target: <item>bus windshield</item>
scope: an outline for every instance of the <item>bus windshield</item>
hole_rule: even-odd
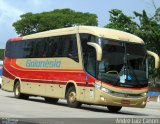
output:
[[[143,44],[136,44],[125,42],[115,41],[102,38],[101,39],[99,42],[102,48],[103,53],[102,54],[102,60],[99,64],[99,66],[98,79],[104,82],[109,83],[115,85],[126,87],[144,87],[148,85],[148,75],[147,60],[146,51]]]

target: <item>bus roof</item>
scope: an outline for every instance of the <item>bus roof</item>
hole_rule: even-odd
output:
[[[101,37],[112,39],[116,40],[125,41],[131,42],[144,44],[144,41],[140,38],[132,34],[125,32],[117,30],[105,28],[103,28],[92,26],[76,26],[74,27],[64,28],[52,30],[42,32],[29,35],[24,36],[22,39],[30,39],[46,37],[57,36],[70,34],[81,33],[86,33],[94,35]]]

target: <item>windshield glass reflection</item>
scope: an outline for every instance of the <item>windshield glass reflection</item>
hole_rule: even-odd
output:
[[[134,44],[116,41],[107,40],[105,39],[101,39],[101,44],[103,52],[102,59],[102,60],[99,64],[99,71],[98,78],[104,82],[110,83],[114,85],[118,85],[128,87],[140,87],[147,86],[148,79],[147,68],[147,61],[146,52],[144,46],[145,45],[138,44]]]

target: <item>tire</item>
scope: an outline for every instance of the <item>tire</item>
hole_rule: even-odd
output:
[[[108,110],[112,113],[116,113],[120,111],[122,107],[120,106],[107,106]]]
[[[30,97],[28,95],[24,94],[23,95],[20,91],[20,82],[18,80],[14,86],[14,94],[15,98],[22,99],[28,99]]]
[[[68,106],[73,108],[77,108],[81,107],[81,103],[76,100],[76,92],[75,87],[70,87],[68,90],[67,94],[66,95],[67,102]]]
[[[45,97],[45,101],[48,103],[57,103],[59,99],[57,98],[53,98]]]

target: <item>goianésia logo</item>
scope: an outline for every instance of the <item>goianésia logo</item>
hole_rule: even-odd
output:
[[[46,61],[41,60],[43,61],[33,60],[27,60],[26,63],[26,67],[36,67],[49,68],[60,68],[61,64],[61,61],[57,60],[52,60],[54,61],[48,60],[44,60]]]

